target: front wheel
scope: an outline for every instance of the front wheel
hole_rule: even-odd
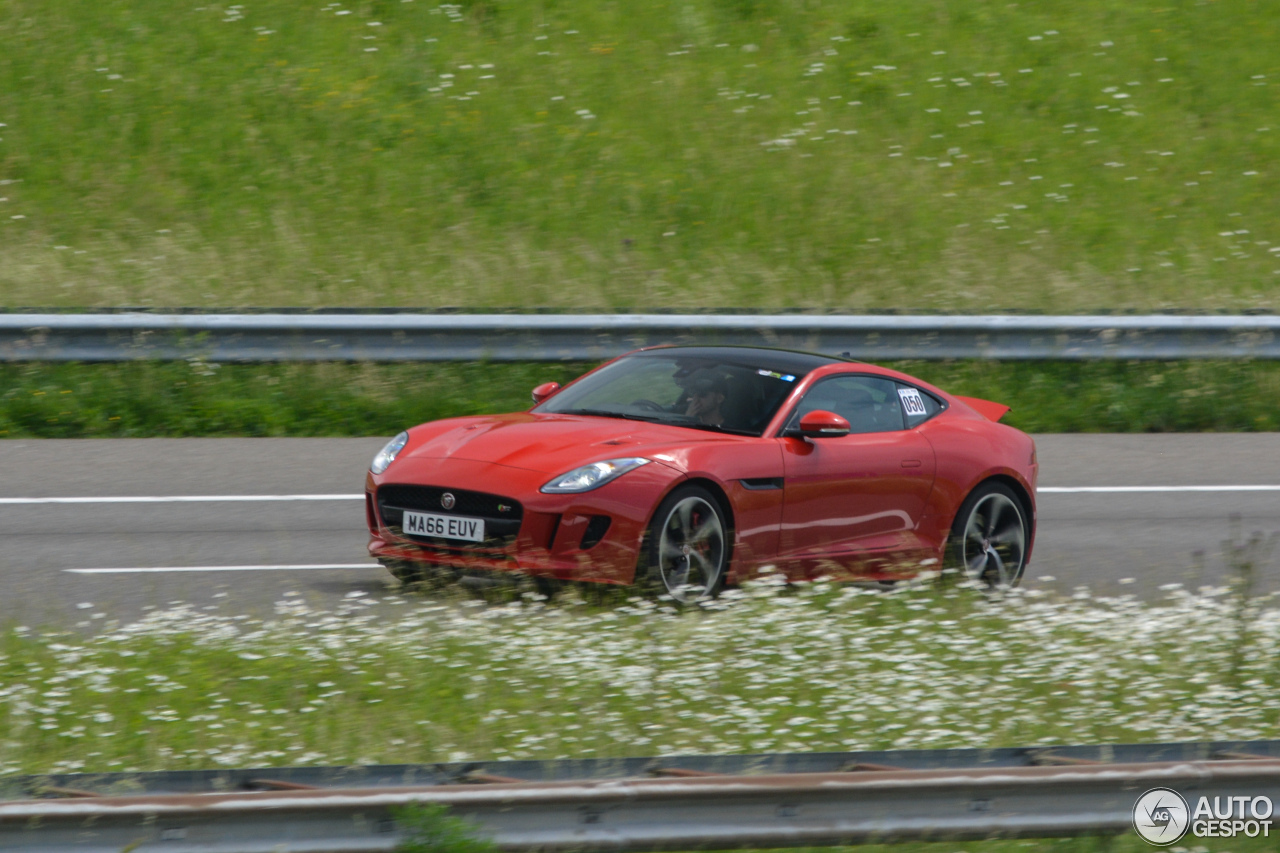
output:
[[[453,569],[401,560],[380,559],[379,561],[402,585],[405,589],[434,590],[442,589],[456,583],[459,578],[459,572]]]
[[[1011,489],[1001,483],[988,483],[978,487],[963,503],[952,526],[949,548],[951,565],[963,573],[964,579],[979,582],[992,589],[1013,587],[1019,583],[1026,566],[1027,544],[1030,538],[1030,524],[1022,504]]]
[[[724,585],[729,556],[729,526],[717,499],[705,489],[691,485],[679,488],[662,501],[649,524],[637,574],[640,584],[649,592],[669,595],[681,605],[714,597]]]

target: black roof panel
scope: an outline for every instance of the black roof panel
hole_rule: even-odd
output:
[[[802,376],[819,367],[832,364],[845,363],[846,359],[804,352],[760,347],[726,346],[677,346],[673,347],[657,347],[633,353],[631,357],[701,357]]]

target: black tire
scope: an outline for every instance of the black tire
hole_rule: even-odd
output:
[[[731,526],[717,499],[706,488],[687,484],[676,489],[659,504],[647,529],[637,571],[637,584],[646,594],[670,597],[679,604],[689,604],[715,597],[724,586],[729,562],[732,539]]]
[[[564,588],[564,582],[551,577],[541,576],[533,576],[531,579],[534,591],[543,596],[549,601],[555,599]]]
[[[379,561],[406,588],[436,590],[455,584],[459,578],[456,570],[408,561],[383,559]]]
[[[955,572],[959,579],[981,583],[990,589],[1011,588],[1019,583],[1025,570],[1027,551],[1032,535],[1031,523],[1024,505],[1011,488],[999,482],[988,482],[979,486],[965,499],[953,523],[948,544],[948,568]]]
[[[412,564],[404,561],[382,559],[378,561],[389,571],[389,573],[405,586],[415,584],[423,578],[419,569]]]

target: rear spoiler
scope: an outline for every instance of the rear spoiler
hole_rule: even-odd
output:
[[[1002,404],[987,400],[957,395],[957,399],[964,403],[991,421],[998,422],[1006,413],[1010,411],[1010,407]]]

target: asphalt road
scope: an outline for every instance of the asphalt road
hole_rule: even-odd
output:
[[[147,608],[183,602],[225,613],[265,614],[289,593],[325,608],[351,593],[383,595],[395,588],[386,573],[366,557],[361,493],[364,469],[384,439],[13,440],[0,442],[0,623],[62,625],[135,618]],[[1081,584],[1101,594],[1128,592],[1155,599],[1164,583],[1219,584],[1227,577],[1223,543],[1236,530],[1239,536],[1280,531],[1280,490],[1111,491],[1116,487],[1280,486],[1280,434],[1214,434],[1210,435],[1049,435],[1037,437],[1042,468],[1038,541],[1026,584],[1068,593]],[[36,503],[13,499],[238,496],[254,500]],[[1280,552],[1258,567],[1261,587],[1280,590]],[[272,567],[212,572],[203,567]],[[128,573],[84,571],[96,569],[131,569]]]

